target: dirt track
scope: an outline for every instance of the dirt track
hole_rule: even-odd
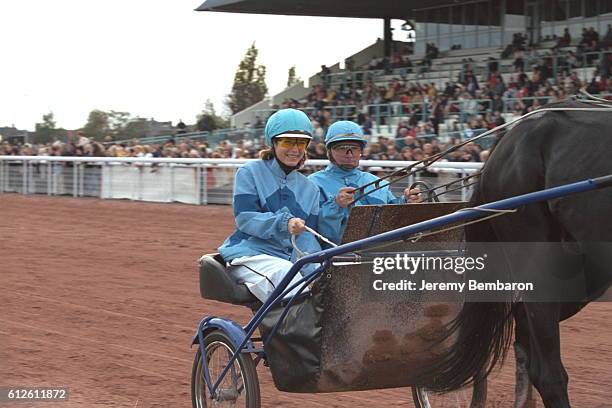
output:
[[[213,251],[233,228],[232,208],[221,206],[194,206],[4,194],[0,198],[0,302],[0,386],[68,386],[71,392],[69,401],[61,404],[42,404],[46,407],[190,407],[189,384],[193,354],[190,343],[196,324],[204,314],[214,314],[245,322],[250,316],[246,309],[203,300],[199,297],[196,259],[203,253]],[[608,325],[612,304],[590,304],[582,313],[562,324],[564,361],[570,378],[570,394],[575,407],[612,407],[612,328]],[[268,371],[260,369],[263,407],[348,407],[411,406],[410,389],[401,389],[319,395],[295,395],[276,391]],[[490,386],[492,407],[510,407],[514,379],[512,366],[508,365],[495,374]]]

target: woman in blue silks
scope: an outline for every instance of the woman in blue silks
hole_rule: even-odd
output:
[[[233,208],[237,228],[225,241],[218,250],[229,266],[228,272],[236,279],[244,281],[249,290],[261,301],[265,301],[292,266],[296,256],[290,237],[295,234],[297,247],[304,252],[314,252],[320,250],[319,241],[309,232],[305,231],[305,226],[316,228],[319,209],[319,189],[298,170],[306,161],[306,149],[312,136],[313,130],[310,120],[303,112],[293,109],[285,109],[277,112],[269,118],[265,127],[265,141],[270,148],[259,153],[261,160],[249,162],[237,171],[234,185]],[[302,277],[298,273],[291,283],[295,282]],[[287,295],[295,294],[296,289]]]

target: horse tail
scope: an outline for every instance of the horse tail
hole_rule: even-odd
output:
[[[447,334],[451,341],[452,345],[437,356],[433,364],[428,368],[426,377],[430,380],[423,385],[432,391],[445,392],[454,390],[470,384],[477,380],[485,378],[498,363],[503,363],[511,343],[513,322],[512,315],[513,303],[509,300],[505,302],[466,302],[457,316],[447,327]],[[468,242],[479,242],[496,241],[493,229],[488,221],[482,221],[466,227],[466,238]],[[481,204],[479,189],[476,185],[468,206],[473,207]]]

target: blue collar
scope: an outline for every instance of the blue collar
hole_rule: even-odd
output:
[[[287,179],[295,176],[298,172],[294,170],[287,174],[285,172],[280,166],[276,158],[272,158],[274,159],[264,161],[264,162],[268,168],[269,168],[273,175],[279,177],[283,179]]]
[[[357,184],[363,172],[359,168],[355,168],[351,170],[345,170],[334,164],[331,163],[326,167],[325,172],[330,174],[334,178],[339,179],[337,178],[343,179],[346,183],[351,182]]]
[[[326,167],[325,171],[330,173],[334,175],[337,175],[343,177],[349,177],[361,174],[362,171],[357,167],[351,170],[345,170],[336,165],[332,163],[331,163]]]

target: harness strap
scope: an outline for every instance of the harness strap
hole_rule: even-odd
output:
[[[399,242],[411,241],[411,243],[415,243],[425,237],[430,236],[449,231],[488,220],[496,217],[510,213],[515,213],[517,209],[498,210],[494,209],[484,209],[471,207],[459,210],[459,211],[474,210],[493,213],[494,214],[481,218],[480,218],[454,226],[449,227],[425,233],[418,233],[410,237],[380,244],[369,248],[370,251],[385,248],[389,246],[395,245]],[[357,250],[356,253],[360,253]]]

